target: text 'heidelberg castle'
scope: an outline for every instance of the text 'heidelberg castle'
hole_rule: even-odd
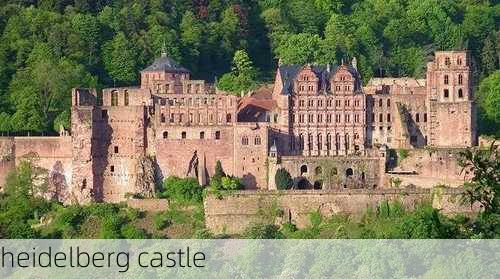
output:
[[[263,87],[243,97],[227,94],[200,80],[191,80],[189,71],[176,63],[164,54],[140,73],[141,87],[108,88],[102,91],[102,105],[97,102],[97,92],[92,89],[74,89],[72,93],[71,133],[64,132],[58,137],[5,137],[0,139],[2,157],[0,176],[2,181],[21,159],[30,154],[36,154],[38,165],[48,170],[52,197],[66,202],[123,201],[127,194],[139,194],[146,197],[153,196],[155,183],[169,176],[196,177],[202,185],[206,185],[214,171],[216,161],[220,161],[225,172],[242,178],[246,189],[276,190],[274,179],[277,169],[284,168],[294,177],[294,187],[299,189],[388,188],[391,164],[390,149],[417,149],[429,146],[437,150],[476,146],[476,121],[470,74],[470,57],[466,51],[435,52],[435,59],[427,64],[426,79],[402,78],[373,78],[363,87],[355,58],[349,64],[335,65],[279,65],[273,87]],[[445,156],[435,157],[421,157],[423,163],[415,163],[417,170],[412,173],[430,176],[455,178],[458,174],[455,163]]]

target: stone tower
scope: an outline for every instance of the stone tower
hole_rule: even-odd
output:
[[[427,68],[427,77],[428,111],[430,117],[427,140],[427,144],[434,146],[461,147],[468,147],[476,144],[476,137],[475,104],[473,100],[473,95],[470,74],[470,57],[467,51],[441,51],[436,52],[434,61],[428,63]]]

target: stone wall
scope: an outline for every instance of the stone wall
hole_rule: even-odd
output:
[[[437,195],[433,195],[431,190],[408,190],[387,189],[383,190],[364,190],[328,191],[241,191],[220,199],[210,195],[204,200],[206,227],[215,233],[226,233],[233,234],[242,232],[251,224],[263,220],[273,207],[281,209],[283,213],[277,222],[281,223],[290,222],[296,224],[298,228],[303,228],[309,225],[309,219],[308,214],[314,211],[319,211],[322,216],[327,217],[337,213],[344,213],[356,216],[360,216],[370,207],[374,208],[382,201],[400,200],[406,208],[411,209],[417,204],[433,197],[433,206],[440,209],[445,213],[460,212],[470,213],[474,211],[470,207],[458,205],[459,189],[444,189]]]
[[[437,148],[426,148],[424,149],[417,149],[407,150],[408,156],[401,160],[400,157],[397,167],[390,170],[389,175],[393,180],[397,178],[401,180],[401,186],[412,184],[422,188],[429,188],[441,184],[453,187],[457,187],[463,185],[465,176],[461,173],[462,169],[458,164],[457,157],[461,149]]]
[[[166,211],[169,207],[169,201],[166,199],[130,199],[126,201],[129,207],[137,209],[141,211],[156,212]]]

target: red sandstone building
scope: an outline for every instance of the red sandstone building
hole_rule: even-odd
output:
[[[295,178],[295,187],[320,189],[385,187],[387,183],[386,172],[389,159],[387,148],[418,148],[430,145],[435,147],[460,148],[476,145],[475,109],[470,82],[469,56],[463,51],[436,52],[435,60],[428,64],[426,80],[407,78],[373,78],[366,86],[362,85],[355,59],[350,64],[334,65],[279,65],[273,88],[262,88],[248,96],[239,97],[222,92],[201,80],[191,80],[189,71],[176,63],[164,54],[140,73],[141,83],[139,87],[114,88],[103,89],[101,104],[95,90],[74,89],[72,93],[72,122],[71,135],[66,133],[54,138],[5,138],[1,140],[2,152],[11,155],[12,161],[2,161],[1,178],[26,154],[36,153],[41,166],[49,169],[49,179],[54,183],[53,197],[74,202],[105,201],[121,201],[129,194],[153,195],[154,183],[168,176],[196,177],[203,186],[210,180],[216,161],[220,161],[226,173],[242,178],[247,189],[275,190],[274,175],[278,168],[286,168]]]

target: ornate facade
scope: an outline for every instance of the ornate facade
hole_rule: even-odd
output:
[[[53,165],[59,162],[57,174],[62,176],[70,202],[109,201],[114,202],[122,200],[129,194],[153,195],[155,183],[170,175],[195,177],[205,186],[213,173],[216,161],[220,160],[226,173],[241,177],[247,189],[275,189],[274,174],[278,168],[286,168],[296,178],[295,187],[317,189],[386,187],[387,148],[419,148],[427,145],[458,148],[476,145],[475,109],[470,81],[469,56],[463,51],[436,52],[435,60],[428,63],[426,80],[407,78],[374,78],[364,87],[354,59],[349,64],[333,65],[280,65],[272,88],[262,88],[247,96],[239,97],[221,92],[202,80],[191,80],[189,71],[176,63],[164,54],[140,73],[141,82],[139,87],[113,88],[104,89],[101,97],[92,89],[74,89],[72,93],[72,123],[71,134],[51,139],[54,151],[46,151],[41,144],[30,149],[44,159],[39,163],[54,173]],[[21,142],[19,138],[5,138],[1,140],[2,149],[11,152],[17,163],[30,148],[13,148]],[[58,150],[67,156],[60,160],[52,154]],[[12,167],[2,165],[2,174]],[[48,139],[31,139],[35,142]]]

